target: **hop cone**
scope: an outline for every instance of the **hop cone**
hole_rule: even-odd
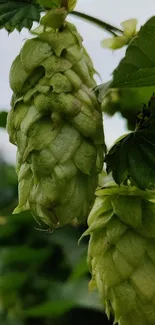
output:
[[[90,239],[88,253],[88,260],[92,275],[92,279],[90,283],[90,289],[97,287],[102,296],[105,309],[108,316],[113,315],[115,324],[124,325],[151,325],[155,324],[155,204],[153,200],[154,193],[142,191],[136,188],[121,187],[113,186],[98,191],[98,196],[88,219],[89,228],[84,235],[90,234]]]
[[[102,168],[103,158],[103,137],[102,118],[99,105],[93,91],[96,84],[93,78],[94,72],[92,62],[82,44],[82,40],[75,27],[71,24],[66,22],[64,27],[59,32],[52,29],[41,26],[34,31],[35,37],[26,41],[20,53],[13,62],[10,73],[10,84],[13,91],[12,108],[8,116],[7,127],[11,142],[18,147],[17,160],[17,170],[19,185],[19,204],[14,213],[30,209],[37,220],[41,220],[51,227],[65,224],[74,219],[81,221],[87,217],[94,199],[94,192],[97,185],[98,175]]]

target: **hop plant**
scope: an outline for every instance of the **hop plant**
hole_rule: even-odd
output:
[[[90,239],[88,253],[88,261],[92,275],[92,279],[90,283],[90,289],[97,287],[102,297],[106,313],[110,317],[111,313],[114,317],[114,324],[125,325],[148,325],[155,324],[155,204],[153,200],[154,195],[154,191],[144,191],[133,187],[117,186],[111,183],[106,187],[98,191],[98,196],[92,210],[89,215],[88,222],[89,228],[84,235],[90,235]]]
[[[33,38],[26,41],[19,54],[13,62],[10,73],[10,85],[13,91],[12,108],[8,116],[7,127],[11,142],[17,146],[17,170],[19,185],[19,203],[15,213],[30,209],[37,220],[41,220],[50,227],[61,226],[73,220],[84,221],[91,209],[98,180],[98,175],[102,169],[103,161],[103,147],[104,143],[101,110],[93,89],[96,85],[93,76],[95,72],[90,58],[82,44],[82,39],[72,23],[65,22],[57,31],[49,26],[40,25],[33,33]]]

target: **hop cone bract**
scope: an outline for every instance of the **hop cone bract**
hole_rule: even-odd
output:
[[[98,191],[98,196],[88,219],[89,228],[84,235],[90,234],[90,239],[88,253],[88,260],[92,275],[92,279],[90,283],[90,289],[97,287],[102,296],[105,310],[109,318],[111,313],[114,317],[114,323],[121,325],[151,325],[155,324],[155,204],[153,200],[155,193],[150,191],[142,191],[134,187],[122,187],[113,186]]]
[[[65,224],[74,219],[82,220],[87,217],[94,199],[94,192],[97,185],[98,175],[102,168],[103,160],[103,137],[102,118],[99,105],[94,93],[93,89],[96,84],[93,78],[94,72],[92,62],[82,44],[82,40],[74,25],[66,22],[60,32],[41,26],[34,31],[35,37],[26,41],[20,53],[13,62],[10,73],[10,84],[13,91],[12,108],[8,116],[7,127],[11,142],[17,146],[17,170],[19,185],[19,204],[14,213],[30,209],[35,217],[43,221],[51,227]]]

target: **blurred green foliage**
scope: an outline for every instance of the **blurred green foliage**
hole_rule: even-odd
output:
[[[130,130],[134,130],[135,129],[136,119],[137,114],[141,111],[144,104],[147,105],[149,100],[155,91],[155,87],[149,87],[131,88],[127,88],[115,89],[117,88],[107,90],[109,85],[110,85],[110,82],[107,83],[99,86],[97,89],[98,96],[99,100],[102,104],[102,109],[107,115],[112,116],[116,113],[120,113],[122,117],[126,119],[127,124],[127,128]]]
[[[7,116],[7,112],[3,111],[1,111],[0,114],[0,127],[1,127],[5,128],[6,126]]]
[[[27,212],[16,215],[11,214],[17,202],[17,181],[14,167],[7,165],[1,157],[0,164],[0,324],[5,325],[58,325],[62,323],[67,325],[76,324],[84,325],[99,324],[111,324],[103,313],[99,297],[96,292],[90,293],[88,291],[89,274],[86,261],[87,245],[87,239],[82,241],[78,247],[78,240],[85,229],[85,225],[77,227],[73,226],[65,227],[52,233],[36,230],[37,225],[31,214]]]

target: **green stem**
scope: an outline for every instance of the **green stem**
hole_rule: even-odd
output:
[[[103,29],[115,36],[117,36],[116,32],[118,32],[122,34],[123,32],[122,30],[101,20],[86,14],[80,12],[74,11],[70,13],[73,15],[81,18],[82,18],[91,22]]]

